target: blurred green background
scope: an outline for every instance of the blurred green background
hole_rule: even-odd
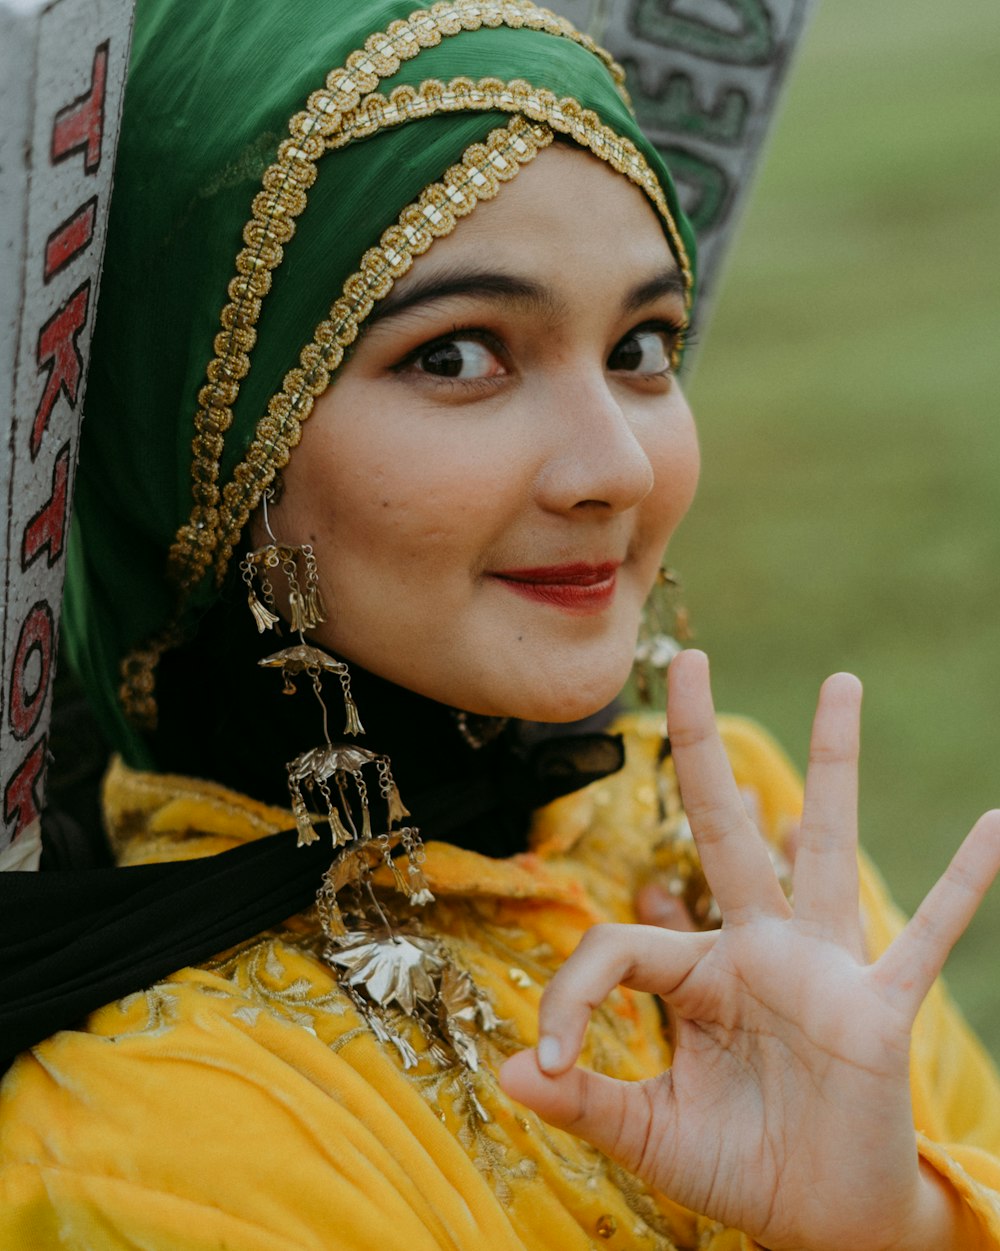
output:
[[[915,907],[974,818],[1000,801],[1000,149],[1000,5],[994,0],[826,0],[807,34],[775,134],[687,385],[701,429],[705,465],[699,499],[671,550],[670,563],[680,570],[699,643],[712,655],[717,705],[755,716],[775,733],[801,767],[816,691],[826,673],[849,668],[866,681],[861,836],[902,907]],[[947,965],[949,986],[994,1056],[1000,1058],[1000,883]]]

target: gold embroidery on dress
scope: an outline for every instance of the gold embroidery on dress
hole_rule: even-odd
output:
[[[472,1075],[460,1062],[440,1067],[432,1062],[428,1050],[421,1051],[416,1065],[408,1069],[400,1059],[398,1068],[442,1120],[456,1122],[455,1136],[503,1204],[510,1202],[518,1186],[538,1177],[539,1161],[521,1153],[488,1112],[499,1096],[493,1073],[502,1061],[525,1045],[506,1025],[476,1038],[489,1064]],[[325,990],[310,977],[295,975],[282,956],[282,949],[321,961],[322,933],[313,927],[302,933],[283,930],[250,940],[203,967],[229,981],[246,1000],[232,1015],[252,1029],[260,1009],[291,1022],[324,1039],[331,1032],[320,1027],[321,1017],[331,1015],[345,1022],[356,1010],[342,987],[333,983]],[[657,1251],[684,1251],[685,1244],[671,1240],[669,1223],[640,1182],[611,1164],[601,1153],[580,1143],[568,1150],[569,1137],[551,1129],[532,1113],[522,1113],[518,1124],[542,1152],[557,1163],[560,1173],[575,1180],[580,1194],[587,1199],[604,1186],[620,1193],[633,1217],[632,1236]],[[478,976],[489,962],[503,969],[513,956],[534,971],[541,986],[548,980],[556,961],[548,945],[537,941],[530,931],[481,922],[483,907],[469,903],[447,907],[449,925],[470,933],[467,940],[452,935],[448,941],[462,965]],[[622,1021],[607,1011],[595,1014],[591,1053],[612,1068],[614,1057],[628,1047]],[[146,996],[151,1010],[149,1027],[166,1027],[171,998],[169,988],[157,987]],[[371,1031],[365,1023],[337,1027],[339,1032],[326,1044],[337,1054]],[[417,1039],[416,1025],[400,1012],[398,1025]]]
[[[459,1065],[439,1070],[427,1062],[407,1071],[388,1048],[380,1049],[385,1059],[451,1130],[504,1205],[532,1184],[546,1184],[547,1175],[568,1180],[557,1196],[588,1237],[605,1246],[640,1247],[660,1251],[732,1251],[739,1241],[720,1224],[673,1207],[593,1149],[549,1128],[534,1113],[506,1106],[492,1075],[501,1060],[529,1042],[506,1024],[481,1041],[485,1063],[475,1077],[472,1093],[493,1119],[485,1121],[477,1114]],[[304,913],[283,926],[248,940],[202,966],[214,979],[171,981],[122,1000],[116,1010],[129,1021],[110,1035],[166,1033],[184,1019],[190,991],[215,999],[251,1035],[266,1016],[307,1030],[336,1054],[347,1053],[357,1040],[368,1048],[357,1057],[345,1054],[343,1059],[381,1091],[392,1092],[370,1066],[370,1031],[322,961],[324,938],[314,913]],[[672,763],[657,759],[658,733],[651,721],[638,720],[628,728],[630,747],[625,773],[591,788],[592,809],[570,856],[559,852],[544,855],[553,883],[564,870],[593,897],[592,883],[597,877],[608,886],[600,909],[607,918],[621,917],[620,908],[635,889],[632,876],[606,873],[608,839],[625,840],[628,860],[643,861],[661,833],[662,808],[672,819],[682,815]],[[519,994],[530,1008],[562,955],[532,927],[533,905],[522,913],[506,899],[471,895],[471,869],[434,905],[433,930],[445,939],[463,968],[498,997]],[[620,1076],[629,1072],[641,1021],[607,1010],[595,1014],[588,1053],[595,1066]],[[147,775],[126,773],[149,804],[143,811],[152,830],[158,814],[189,789],[215,803],[226,791],[176,779],[162,779],[159,799]],[[618,1223],[610,1238],[602,1238],[597,1224],[607,1218]],[[233,794],[232,805],[258,806]],[[524,974],[530,985],[510,976],[512,969]]]
[[[176,988],[163,984],[157,984],[146,990],[132,993],[118,1002],[118,1009],[124,1014],[131,1012],[134,1007],[141,1003],[145,1008],[147,1013],[145,1022],[132,1032],[158,1038],[170,1031],[177,1022],[179,1011],[179,996]]]
[[[488,1064],[472,1076],[460,1063],[436,1068],[425,1050],[417,1067],[408,1069],[398,1061],[399,1071],[443,1121],[453,1122],[455,1136],[502,1204],[510,1204],[519,1187],[537,1180],[544,1157],[555,1162],[559,1175],[571,1179],[581,1204],[569,1210],[585,1227],[596,1233],[593,1205],[598,1203],[600,1215],[617,1209],[618,1233],[629,1232],[629,1245],[645,1245],[655,1251],[689,1251],[710,1245],[711,1230],[699,1219],[700,1242],[678,1239],[669,1217],[640,1182],[596,1151],[547,1126],[535,1114],[521,1110],[515,1125],[533,1143],[529,1156],[489,1112],[500,1096],[493,1073],[502,1060],[526,1044],[507,1027],[477,1038]],[[315,924],[272,932],[251,939],[202,967],[230,983],[239,1000],[231,1016],[252,1031],[263,1012],[307,1030],[338,1054],[371,1031],[360,1019],[354,1025],[355,1007],[321,964],[322,934]],[[469,938],[449,937],[448,942],[463,965],[476,975],[489,964],[502,971],[514,956],[545,984],[556,961],[550,949],[528,930],[481,922],[483,907],[478,903],[461,905],[456,901],[447,908],[449,926],[468,932]],[[154,1034],[167,1032],[177,1020],[178,988],[167,983],[123,1000],[120,1007],[127,1012],[138,999],[145,1004],[147,1019],[137,1032]],[[591,1058],[613,1070],[615,1057],[628,1053],[627,1023],[610,1012],[599,1012],[592,1027]],[[305,957],[323,972],[320,978],[296,974],[295,959]],[[233,997],[218,986],[200,984],[198,992],[220,999]],[[337,1020],[333,1030],[321,1026],[324,1018]],[[613,1209],[616,1191],[625,1206]],[[631,1213],[630,1224],[623,1224],[623,1212]]]
[[[569,1135],[554,1130],[532,1112],[521,1117],[520,1126],[558,1163],[561,1174],[575,1179],[579,1193],[585,1196],[606,1185],[618,1190],[632,1216],[631,1235],[659,1251],[694,1251],[694,1245],[677,1242],[669,1219],[660,1211],[657,1201],[645,1185],[594,1148],[574,1140],[568,1151]],[[461,1118],[457,1137],[504,1204],[508,1202],[518,1182],[537,1176],[538,1163],[526,1157],[517,1158],[513,1144],[502,1137],[492,1121],[485,1123],[461,1102],[460,1075],[454,1070],[442,1073],[415,1072],[407,1075],[433,1107],[443,1107],[443,1098],[450,1095],[454,1113]],[[461,951],[463,964],[478,976],[476,952],[503,967],[512,956],[533,969],[541,987],[547,982],[557,962],[549,946],[533,941],[529,931],[489,923],[481,906],[473,904],[469,921],[470,949]],[[599,1070],[612,1071],[629,1042],[626,1023],[605,1005],[594,1012],[590,1032],[590,1062]],[[492,1096],[496,1093],[492,1074],[504,1060],[528,1044],[503,1026],[479,1040],[488,1064],[486,1086]]]
[[[319,941],[304,942],[300,936],[266,934],[215,960],[205,964],[205,968],[233,983],[256,1004],[264,1005],[275,1015],[286,1018],[314,1033],[316,1016],[325,1013],[339,1017],[350,1011],[349,1002],[335,983],[326,993],[319,990],[308,978],[300,977],[285,985],[281,984],[286,971],[279,954],[279,946],[284,943],[303,949],[318,960]]]

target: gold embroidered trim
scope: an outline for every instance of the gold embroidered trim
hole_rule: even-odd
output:
[[[532,120],[546,123],[554,130],[569,137],[633,181],[653,201],[663,220],[680,266],[689,303],[694,282],[690,258],[659,181],[634,143],[605,125],[594,111],[586,110],[572,97],[559,98],[547,88],[537,88],[521,78],[507,82],[497,78],[474,79],[457,77],[447,83],[429,79],[416,88],[406,84],[396,88],[387,96],[372,92],[343,117],[340,129],[325,139],[327,150],[335,150],[384,129],[444,112],[491,111],[519,113]]]
[[[435,239],[451,234],[459,219],[471,213],[478,202],[495,197],[501,184],[515,177],[519,169],[553,141],[552,130],[515,114],[507,126],[493,130],[483,143],[471,144],[461,159],[400,213],[396,223],[382,233],[378,245],[365,252],[359,269],[344,282],[343,293],[331,307],[329,317],[318,325],[311,341],[300,351],[299,366],[286,373],[282,391],[273,396],[246,456],[223,491],[215,569],[220,582],[251,513],[301,437],[301,423],[309,417],[315,399],[322,394],[375,303],[387,295],[397,279],[409,270],[415,257],[427,251]]]
[[[624,70],[588,36],[582,35],[566,20],[525,0],[445,0],[369,36],[364,45],[328,74],[323,88],[309,96],[307,108],[289,121],[290,136],[278,148],[278,160],[263,174],[263,189],[253,200],[253,219],[244,227],[245,248],[239,253],[214,347],[216,355],[206,369],[207,382],[199,390],[193,443],[192,484],[193,507],[188,522],[179,529],[168,555],[168,572],[184,600],[209,567],[218,541],[220,496],[218,479],[225,434],[230,427],[241,381],[248,374],[262,302],[271,287],[271,272],[281,263],[284,245],[294,236],[295,219],[305,210],[307,193],[317,177],[316,161],[325,149],[325,140],[340,128],[344,114],[423,49],[439,45],[442,38],[487,27],[527,28],[569,39],[603,60],[625,101]]]
[[[158,711],[155,694],[155,673],[160,659],[164,653],[179,645],[182,640],[176,621],[172,619],[163,631],[129,653],[120,663],[120,674],[121,680],[118,691],[119,701],[129,722],[141,729],[151,731],[156,728]]]

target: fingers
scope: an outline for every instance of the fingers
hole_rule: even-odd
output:
[[[828,678],[821,689],[811,737],[809,765],[806,778],[804,808],[793,877],[795,913],[799,919],[816,924],[825,935],[850,947],[860,957],[862,948],[858,911],[857,817],[861,684],[853,675],[842,673]]]
[[[639,1166],[643,1147],[648,1147],[651,1139],[652,1111],[645,1082],[623,1082],[576,1068],[555,1077],[547,1075],[538,1067],[536,1051],[525,1051],[509,1059],[499,1070],[499,1082],[508,1095],[533,1109],[547,1122],[584,1138],[606,1154],[622,1161],[626,1167],[634,1169]],[[664,1080],[669,1084],[669,1074]]]
[[[539,1042],[536,1061],[543,1072],[551,1076],[566,1072],[577,1061],[591,1013],[618,984],[670,998],[716,941],[718,932],[682,935],[646,926],[603,924],[589,929],[574,953],[556,973],[543,994],[539,1010]]]
[[[640,924],[653,926],[682,933],[692,933],[698,930],[693,918],[683,899],[674,895],[661,883],[655,881],[646,884],[637,893],[635,902],[637,918]],[[669,1039],[671,1047],[675,1045],[677,1034],[677,1019],[675,1010],[665,1002],[666,1022],[665,1036]]]
[[[875,976],[888,991],[897,993],[912,1016],[916,1013],[954,945],[967,927],[1000,868],[1000,813],[1000,808],[986,813],[975,825],[958,850],[947,869],[925,898],[906,927],[874,966]]]
[[[787,917],[789,910],[763,840],[746,813],[718,733],[709,683],[708,660],[703,653],[688,649],[675,658],[669,669],[668,730],[684,806],[695,838],[705,875],[725,920],[731,923],[761,913]]]

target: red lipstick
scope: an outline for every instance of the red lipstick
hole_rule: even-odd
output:
[[[600,612],[609,605],[614,595],[619,562],[607,562],[596,564],[578,562],[571,564],[496,571],[490,575],[512,591],[526,598],[579,614],[591,614]]]

